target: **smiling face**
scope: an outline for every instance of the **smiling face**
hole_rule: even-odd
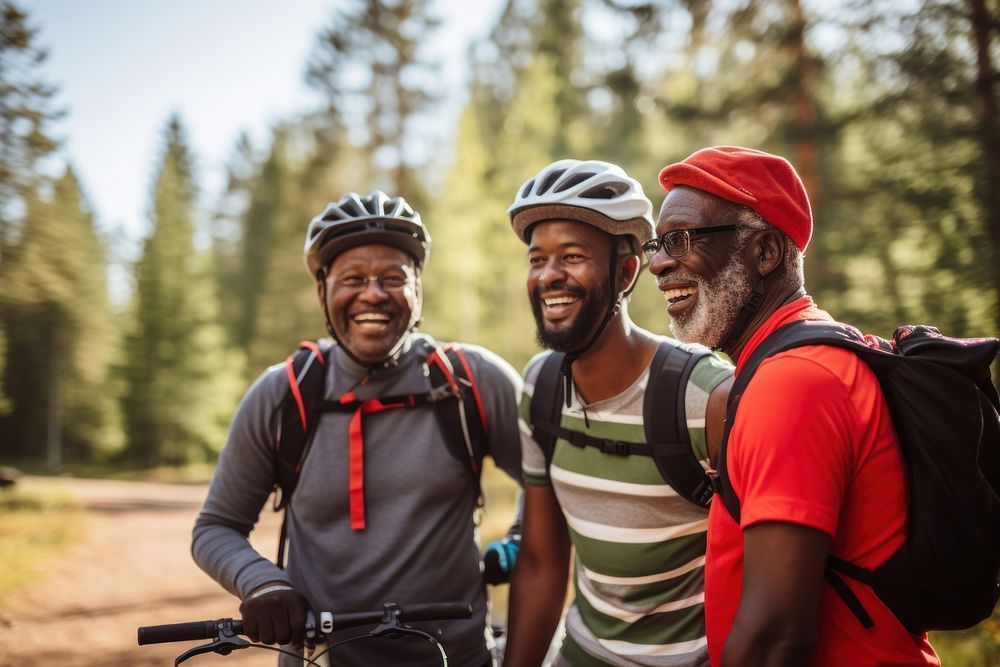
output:
[[[325,307],[338,342],[362,363],[375,364],[386,360],[400,339],[407,333],[419,317],[421,302],[421,290],[420,277],[413,258],[400,249],[385,245],[364,245],[347,250],[335,257],[328,267],[325,282],[316,284],[321,305]]]
[[[570,221],[549,221],[536,224],[531,232],[528,255],[529,267],[527,286],[535,319],[539,344],[549,349],[566,352],[582,347],[589,339],[609,308],[610,295],[609,276],[613,241],[606,233],[587,224]]]
[[[679,258],[670,257],[662,248],[651,258],[649,269],[655,276],[666,301],[671,331],[680,341],[701,343],[710,347],[719,347],[752,291],[756,277],[744,261],[741,238],[745,234],[735,231],[692,236],[689,253]],[[675,230],[699,228],[737,223],[737,211],[733,206],[713,195],[687,187],[677,187],[669,192],[663,204],[656,230],[658,236]]]

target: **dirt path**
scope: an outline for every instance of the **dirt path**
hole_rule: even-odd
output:
[[[21,480],[25,488],[62,488],[80,499],[86,510],[83,539],[69,549],[65,556],[48,568],[45,578],[5,599],[0,607],[0,667],[58,665],[63,667],[172,665],[173,656],[195,643],[137,647],[136,638],[137,626],[238,616],[238,602],[196,567],[189,554],[190,531],[208,487],[128,482],[27,477]],[[227,658],[211,655],[191,660],[193,667],[216,665],[275,666],[274,653],[250,649]],[[267,555],[273,555],[279,529],[276,515],[266,511],[251,540]]]

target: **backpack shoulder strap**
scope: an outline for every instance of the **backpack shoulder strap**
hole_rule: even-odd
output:
[[[301,467],[321,414],[315,407],[323,400],[328,361],[332,345],[324,345],[311,341],[302,341],[298,350],[286,359],[285,368],[288,390],[278,407],[278,419],[274,457],[275,490],[274,511],[285,510],[295,490],[301,471]],[[287,515],[282,520],[276,564],[283,568]]]
[[[427,350],[426,358],[432,387],[430,395],[441,400],[431,401],[443,429],[449,452],[469,469],[476,486],[476,506],[483,506],[483,496],[480,479],[483,459],[488,449],[486,440],[487,420],[479,387],[467,358],[460,345],[452,343],[441,346],[423,342]]]
[[[800,320],[784,325],[761,342],[739,372],[730,393],[727,408],[727,417],[716,471],[712,479],[713,489],[720,494],[724,505],[732,518],[739,524],[741,513],[739,500],[728,483],[726,459],[729,436],[741,398],[761,363],[773,355],[798,347],[810,345],[829,345],[857,350],[868,349],[860,332],[850,326],[834,322]]]
[[[545,458],[546,471],[548,471],[552,461],[557,435],[557,430],[561,423],[564,387],[559,373],[565,353],[552,352],[543,360],[535,381],[529,412],[530,426],[533,440],[538,444]]]
[[[646,438],[653,458],[662,476],[681,496],[702,507],[707,507],[712,497],[712,488],[705,470],[691,449],[691,442],[687,424],[685,403],[687,383],[696,364],[711,353],[706,352],[693,352],[671,342],[665,341],[660,343],[650,365],[649,378],[644,398],[643,416]]]

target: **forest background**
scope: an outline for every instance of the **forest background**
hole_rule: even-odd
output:
[[[128,289],[112,297],[107,270],[117,250],[52,130],[60,115],[59,90],[49,83],[37,27],[25,10],[5,1],[0,12],[0,461],[54,471],[94,464],[147,468],[214,461],[236,404],[251,381],[305,339],[324,335],[313,286],[302,265],[302,236],[311,217],[346,191],[402,193],[422,214],[433,236],[432,258],[424,276],[425,330],[440,339],[481,343],[520,367],[538,350],[525,291],[526,249],[511,232],[505,211],[519,185],[548,162],[568,156],[618,162],[642,182],[656,208],[663,198],[655,178],[660,168],[708,144],[740,144],[785,155],[801,173],[812,201],[816,230],[806,261],[807,288],[824,309],[862,329],[887,335],[901,322],[930,322],[954,337],[1000,333],[1000,112],[998,106],[1000,3],[995,0],[847,0],[840,2],[788,0],[506,0],[488,37],[468,46],[467,102],[446,145],[426,145],[425,122],[441,112],[441,64],[426,54],[440,27],[440,6],[423,0],[352,0],[334,3],[305,66],[307,82],[326,100],[325,107],[283,117],[263,143],[244,135],[232,148],[223,189],[207,190],[181,116],[164,119],[141,252],[128,268]],[[666,333],[664,303],[645,274],[630,305],[634,320],[655,332]],[[1000,651],[1000,630],[994,620],[976,630],[984,645]]]

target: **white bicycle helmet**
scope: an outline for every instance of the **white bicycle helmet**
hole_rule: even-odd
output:
[[[651,202],[644,194],[641,184],[627,174],[621,167],[604,161],[565,159],[551,164],[523,184],[507,212],[515,232],[526,243],[530,242],[527,233],[533,223],[556,219],[567,219],[588,223],[612,235],[631,237],[634,252],[642,257],[641,244],[655,236]]]
[[[305,259],[307,270],[315,278],[319,270],[327,266],[337,254],[354,247],[369,244],[386,244],[400,248],[415,258],[419,266],[425,265],[430,255],[431,238],[418,213],[401,197],[392,198],[377,189],[364,198],[353,192],[345,195],[336,203],[329,203],[325,210],[309,223],[304,246]]]

